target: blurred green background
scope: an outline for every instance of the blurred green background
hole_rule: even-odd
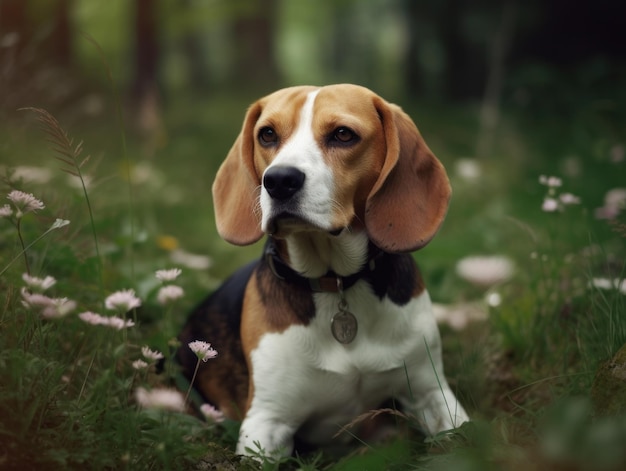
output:
[[[420,253],[437,298],[448,302],[460,297],[450,273],[455,261],[471,253],[506,253],[525,262],[554,215],[540,211],[546,188],[538,184],[539,174],[563,177],[563,190],[581,197],[583,210],[573,225],[562,216],[561,226],[570,232],[556,241],[564,254],[570,245],[606,240],[612,228],[592,216],[609,189],[624,185],[625,43],[619,40],[626,6],[621,2],[602,0],[573,4],[565,1],[518,1],[290,0],[0,0],[0,165],[60,168],[33,117],[24,107],[44,108],[55,116],[69,136],[83,144],[91,160],[84,170],[94,183],[91,189],[101,223],[100,235],[117,243],[130,229],[156,247],[161,236],[171,236],[187,250],[214,258],[212,276],[221,278],[258,252],[258,248],[238,249],[219,240],[215,234],[210,189],[214,173],[238,134],[247,106],[257,98],[281,87],[299,84],[358,83],[403,106],[415,120],[427,142],[448,169],[455,190],[448,218],[438,238]],[[56,215],[74,219],[74,227],[87,227],[84,215],[74,217],[60,209]],[[57,185],[43,185],[44,199]],[[130,195],[126,181],[132,176]]]
[[[18,109],[31,106],[48,109],[75,140],[82,140],[100,179],[98,190],[104,192],[115,218],[128,194],[117,189],[111,176],[135,165],[150,176],[136,184],[135,205],[149,199],[152,212],[140,207],[135,214],[149,230],[182,239],[188,249],[207,252],[207,233],[218,247],[213,256],[225,255],[224,274],[253,253],[229,248],[214,239],[210,187],[216,169],[238,133],[247,106],[256,98],[286,85],[352,82],[364,85],[407,109],[452,177],[455,195],[436,256],[439,261],[454,261],[471,250],[489,252],[511,249],[511,223],[504,218],[536,218],[545,189],[536,183],[539,174],[557,174],[566,180],[566,189],[581,197],[588,210],[601,206],[607,189],[623,184],[625,43],[619,39],[626,7],[621,1],[601,0],[572,4],[566,1],[520,1],[307,0],[109,0],[0,0],[0,160],[10,165],[55,166],[33,124],[33,115]],[[478,178],[473,183],[462,175],[466,162],[478,167]]]

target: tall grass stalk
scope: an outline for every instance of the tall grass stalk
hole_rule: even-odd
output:
[[[47,111],[39,108],[30,107],[22,109],[35,112],[44,132],[48,135],[48,140],[52,145],[54,151],[59,155],[55,158],[67,166],[61,170],[79,179],[88,212],[97,261],[99,285],[102,299],[104,297],[105,290],[104,285],[103,265],[93,211],[82,168],[90,159],[90,154],[82,158],[83,148],[83,143],[82,141],[75,145],[73,140],[69,137],[56,118]]]
[[[130,265],[131,281],[135,282],[135,264],[133,246],[135,239],[134,195],[131,168],[132,170],[131,161],[128,155],[126,134],[122,104],[117,87],[113,78],[111,68],[108,62],[105,54],[100,45],[92,36],[85,32],[81,32],[82,36],[95,47],[105,71],[111,90],[113,101],[115,105],[117,125],[121,140],[121,147],[122,157],[125,165],[128,194],[128,206],[130,230],[130,238],[131,242],[130,247],[127,247]],[[134,321],[138,321],[134,310]]]

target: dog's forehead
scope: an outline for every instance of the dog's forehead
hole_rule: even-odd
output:
[[[309,94],[317,89],[314,87],[301,86],[303,87],[292,87],[279,90],[261,99],[260,102],[262,109],[262,115],[270,116],[278,114],[283,115],[297,115],[299,110],[302,108]]]
[[[374,93],[363,87],[345,84],[321,87],[302,86],[283,89],[264,97],[261,101],[262,110],[261,117],[268,119],[278,119],[290,121],[297,123],[301,117],[301,113],[310,96],[315,92],[315,98],[312,109],[313,116],[319,119],[334,117],[338,119],[342,117],[357,116],[362,118],[375,113],[373,102]]]
[[[344,85],[337,85],[322,87],[316,97],[315,104],[315,110],[334,110],[338,112],[342,112],[360,115],[366,115],[374,109],[373,102],[374,93],[367,89],[356,85],[342,84]]]

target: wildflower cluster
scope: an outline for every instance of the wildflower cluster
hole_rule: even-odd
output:
[[[562,181],[559,177],[542,175],[538,178],[540,183],[548,188],[547,194],[545,195],[542,207],[543,212],[549,212],[562,211],[566,205],[580,204],[580,198],[570,193],[558,193],[556,190],[562,186]]]
[[[182,287],[169,283],[175,280],[183,272],[178,268],[169,269],[157,270],[155,274],[156,278],[164,284],[159,290],[157,297],[157,301],[162,305],[166,305],[180,298],[184,295],[184,291]]]
[[[125,328],[133,327],[135,325],[133,321],[125,319],[115,316],[105,316],[89,311],[79,313],[78,317],[86,323],[93,325],[99,325],[103,326],[110,327],[116,330],[121,330]]]
[[[53,319],[65,317],[76,308],[76,302],[65,297],[54,298],[47,296],[44,292],[56,284],[56,279],[50,276],[40,278],[32,276],[25,272],[22,277],[25,283],[21,289],[22,305],[28,308],[39,310],[42,317],[48,319]]]
[[[105,299],[105,305],[106,309],[117,312],[121,316],[107,316],[89,311],[80,313],[78,317],[83,321],[89,324],[99,326],[104,326],[112,328],[116,330],[120,330],[134,326],[135,324],[132,320],[121,317],[129,311],[138,307],[141,305],[141,300],[135,296],[134,289],[115,291]]]
[[[164,356],[161,352],[152,350],[147,346],[143,346],[141,350],[142,352],[143,359],[135,360],[132,364],[133,368],[137,370],[142,370],[147,368],[151,365],[160,360],[164,358]]]

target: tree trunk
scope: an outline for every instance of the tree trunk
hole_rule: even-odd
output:
[[[145,99],[147,94],[154,93],[158,88],[159,45],[158,40],[157,13],[156,0],[136,0],[135,5],[135,75],[132,87],[132,92],[134,100],[140,103]]]
[[[261,86],[274,85],[278,82],[279,73],[274,54],[274,20],[277,16],[277,0],[259,0],[255,5],[254,10],[236,19],[233,26],[237,47],[234,68],[234,82],[241,84],[250,84],[250,80]]]

